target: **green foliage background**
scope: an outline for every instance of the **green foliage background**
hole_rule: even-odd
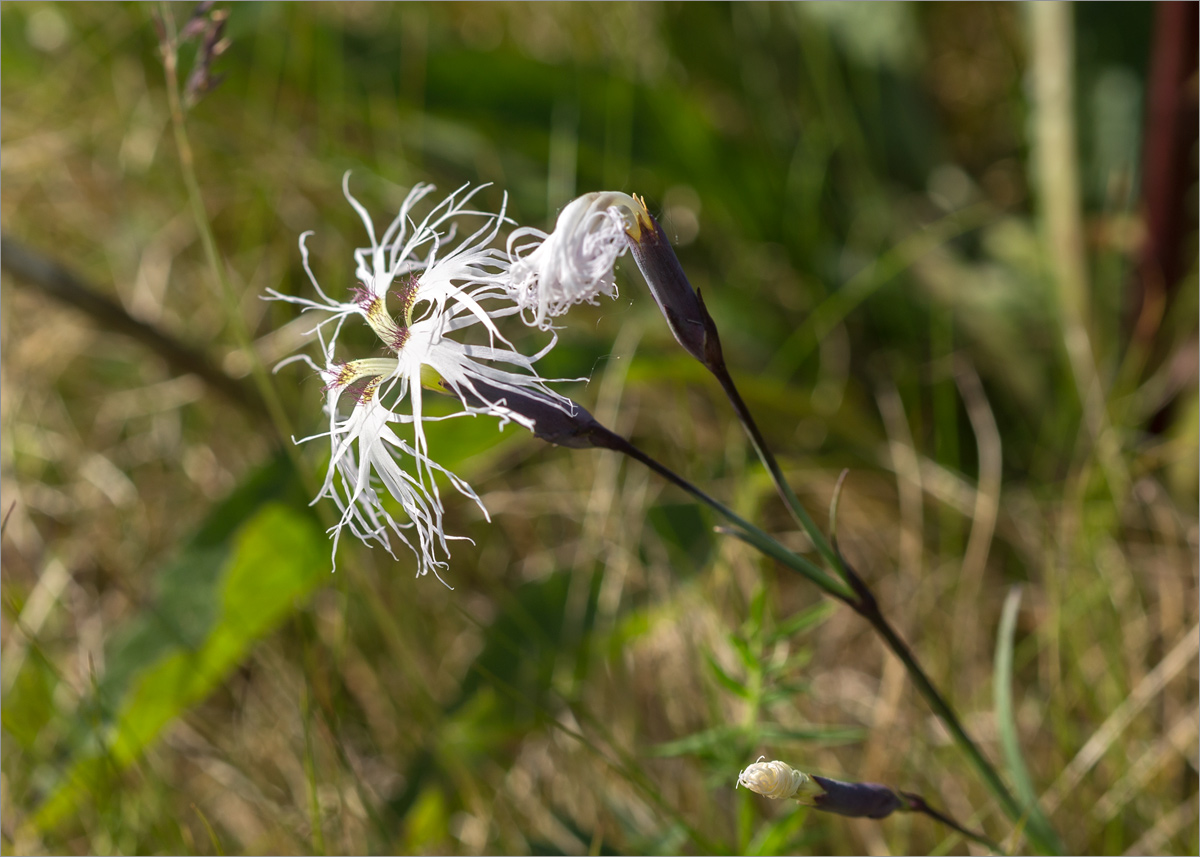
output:
[[[236,378],[301,348],[307,321],[259,298],[268,287],[307,295],[296,237],[311,229],[316,273],[328,291],[349,287],[362,228],[340,193],[343,173],[379,222],[415,181],[493,183],[482,197],[523,224],[548,228],[561,205],[586,190],[617,189],[646,196],[719,323],[728,363],[797,490],[822,521],[839,472],[851,468],[838,518],[838,540],[994,761],[1019,745],[1035,792],[1071,852],[1196,853],[1197,444],[1195,231],[1186,236],[1187,271],[1146,336],[1130,334],[1137,311],[1141,134],[1154,7],[1081,5],[1064,37],[1076,50],[1074,102],[1090,314],[1086,326],[1099,404],[1086,411],[1069,357],[1055,247],[1041,221],[1053,185],[1037,175],[1029,9],[995,4],[233,4],[219,86],[186,116],[205,204],[256,355],[238,349],[230,313],[205,262],[174,148],[153,12],[185,20],[191,6],[4,4],[0,9],[0,211],[6,233],[75,270],[130,312],[205,352]],[[493,517],[447,492],[448,530],[475,540],[456,543],[445,588],[378,551],[347,543],[331,576],[327,541],[302,485],[323,471],[318,450],[302,447],[298,475],[262,414],[238,409],[148,351],[5,274],[3,299],[3,691],[2,844],[5,853],[798,853],[963,851],[968,845],[923,816],[848,822],[732,790],[738,770],[762,754],[835,779],[878,781],[921,794],[962,822],[1005,838],[1007,823],[866,625],[730,539],[676,490],[605,452],[558,450],[476,419],[440,424],[430,438],[440,462],[473,483]],[[566,390],[599,417],[799,550],[805,548],[711,380],[677,348],[631,264],[623,262],[618,300],[573,310],[545,374],[591,379]],[[320,430],[320,381],[294,366],[273,377],[296,436]],[[1006,592],[1024,586],[1011,654],[1012,716],[993,699],[993,656]]]

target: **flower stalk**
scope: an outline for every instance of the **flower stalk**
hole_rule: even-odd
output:
[[[633,255],[670,329],[681,347],[710,371],[718,381],[730,402],[742,426],[786,506],[812,541],[818,552],[831,568],[849,582],[842,561],[794,493],[738,390],[727,368],[716,324],[699,291],[692,287],[660,224],[649,212],[643,201],[637,200],[638,208],[634,213],[636,226],[627,232]]]
[[[844,602],[870,623],[887,647],[900,659],[917,689],[935,714],[941,719],[981,779],[1014,823],[1025,822],[1025,813],[990,762],[963,727],[954,710],[923,670],[910,648],[886,620],[868,586],[821,531],[790,486],[727,369],[716,325],[698,291],[692,288],[661,227],[639,200],[639,209],[634,212],[637,228],[627,232],[634,256],[671,331],[681,346],[715,376],[783,501],[812,542],[821,557],[852,591],[848,596],[842,586],[834,588],[824,583],[833,579],[822,571],[819,577],[811,573],[817,567],[806,560],[807,569],[800,570],[795,563],[783,562],[820,585],[826,592]],[[768,555],[779,558],[758,536],[742,526],[740,530],[727,531]],[[1041,850],[1055,854],[1061,849],[1054,838],[1029,828],[1029,836]]]
[[[734,534],[765,554],[806,577],[830,595],[847,603],[851,602],[853,594],[846,586],[806,558],[789,550],[765,532],[627,440],[599,423],[585,408],[573,402],[571,411],[563,410],[526,393],[516,392],[497,399],[499,409],[511,412],[538,437],[551,443],[572,448],[601,448],[618,452],[640,463],[711,508],[735,525]]]

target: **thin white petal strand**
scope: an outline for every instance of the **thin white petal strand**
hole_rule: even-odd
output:
[[[568,204],[559,215],[554,231],[548,235],[530,227],[516,230],[510,235],[507,248],[511,265],[508,283],[511,295],[521,308],[528,322],[544,329],[551,327],[550,319],[563,314],[573,305],[584,302],[594,303],[600,295],[616,297],[614,262],[628,250],[627,228],[637,203],[625,194],[613,192],[585,194]]]

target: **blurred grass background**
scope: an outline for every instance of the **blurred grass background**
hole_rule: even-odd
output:
[[[1009,588],[1023,585],[1012,676],[1017,736],[1046,811],[1073,853],[1197,852],[1197,302],[1195,142],[1172,178],[1182,203],[1166,262],[1142,264],[1154,219],[1143,217],[1156,5],[1096,4],[1041,16],[1011,4],[640,4],[238,4],[230,7],[221,85],[187,114],[205,204],[259,359],[269,366],[301,345],[305,321],[260,297],[267,287],[308,294],[296,237],[311,228],[316,274],[331,293],[349,286],[361,228],[339,189],[344,171],[376,220],[389,218],[412,183],[495,182],[483,197],[543,229],[574,194],[606,188],[644,194],[717,319],[731,369],[801,496],[822,521],[839,471],[851,468],[838,520],[840,543],[994,762],[1002,758],[992,687],[997,623]],[[444,424],[430,437],[441,462],[474,484],[493,517],[447,493],[448,530],[475,540],[456,544],[445,588],[381,552],[346,543],[330,576],[327,541],[269,424],[135,342],[6,272],[2,312],[3,664],[2,827],[4,853],[626,853],[963,852],[969,846],[925,817],[846,821],[733,791],[737,771],[763,753],[815,773],[914,790],[964,823],[1006,837],[1006,821],[867,626],[731,540],[677,491],[607,453],[559,450],[475,419]],[[244,379],[250,369],[205,261],[180,174],[150,6],[5,4],[0,9],[0,210],[6,235],[68,267],[120,305]],[[567,391],[606,422],[797,548],[804,547],[713,383],[675,345],[630,263],[622,263],[620,299],[574,310],[546,374],[591,379]],[[319,428],[320,382],[293,366],[273,379],[298,436]],[[310,479],[324,466],[316,449],[302,449]],[[1079,145],[1045,143],[1065,126]]]

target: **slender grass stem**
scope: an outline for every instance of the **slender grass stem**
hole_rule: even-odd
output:
[[[312,704],[307,685],[302,692],[302,703],[301,710],[305,751],[303,761],[305,779],[308,786],[308,808],[312,826],[312,844],[316,853],[324,856],[327,852],[321,819],[321,814],[316,775],[315,755],[313,746],[311,722],[312,718]]]
[[[282,443],[289,449],[289,454],[298,465],[292,450],[290,421],[267,371],[255,349],[240,309],[240,304],[218,252],[216,240],[208,217],[196,172],[193,152],[187,131],[178,76],[178,46],[176,29],[169,5],[165,3],[160,5],[162,22],[166,31],[161,48],[172,128],[189,205],[211,273],[218,286],[219,297],[223,302],[226,318],[238,345],[248,360],[254,382]],[[303,474],[303,468],[297,466],[297,472]]]

